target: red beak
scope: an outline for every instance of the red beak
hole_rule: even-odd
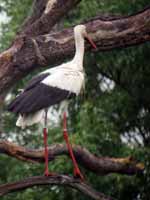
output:
[[[97,46],[96,45],[88,35],[85,36],[85,37],[89,42],[93,48],[97,49]]]

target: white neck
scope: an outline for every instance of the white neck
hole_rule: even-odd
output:
[[[73,59],[74,60],[72,61],[76,63],[78,68],[82,70],[83,66],[84,49],[84,38],[80,35],[82,34],[76,33],[75,36],[75,46],[76,50],[75,55]]]

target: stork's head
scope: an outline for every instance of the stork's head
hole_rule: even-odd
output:
[[[83,38],[87,39],[92,46],[92,47],[96,49],[97,48],[95,44],[92,40],[87,33],[86,28],[86,26],[84,25],[77,25],[76,27],[75,25],[74,31],[75,35],[79,35],[78,34],[82,36]]]

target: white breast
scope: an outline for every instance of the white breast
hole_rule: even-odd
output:
[[[65,69],[60,69],[60,70],[44,79],[42,82],[43,83],[49,86],[56,87],[60,88],[61,89],[67,90],[77,94],[77,96],[80,92],[84,84],[84,73],[82,73],[82,72],[70,69],[71,70]]]

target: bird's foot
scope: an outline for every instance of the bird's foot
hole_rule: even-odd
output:
[[[47,177],[49,176],[53,176],[57,174],[50,172],[47,170],[45,170],[44,175],[44,176],[48,176]]]
[[[84,177],[81,172],[79,168],[77,166],[76,168],[75,166],[74,171],[73,173],[75,178],[80,178],[83,182],[85,180]]]

